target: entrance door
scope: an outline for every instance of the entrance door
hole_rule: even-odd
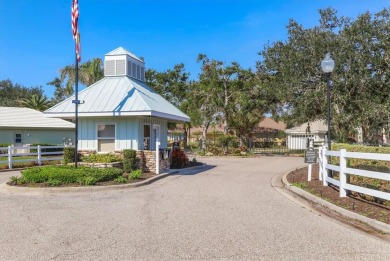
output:
[[[154,150],[156,149],[156,140],[158,137],[159,141],[161,141],[160,132],[160,125],[155,125],[153,124],[152,136],[151,149]]]

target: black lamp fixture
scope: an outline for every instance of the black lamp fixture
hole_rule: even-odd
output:
[[[331,103],[330,97],[331,79],[330,81],[331,73],[333,72],[335,64],[334,60],[330,57],[330,53],[327,53],[325,57],[322,61],[321,63],[321,67],[326,76],[327,84],[327,120],[328,130],[327,134],[328,150],[331,150],[331,136],[330,132],[331,128],[330,123],[330,101]]]

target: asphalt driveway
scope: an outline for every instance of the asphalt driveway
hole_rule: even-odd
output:
[[[381,240],[356,231],[313,213],[283,196],[270,185],[272,177],[302,165],[302,158],[286,157],[261,157],[259,158],[210,158],[203,160],[216,167],[194,175],[172,175],[144,187],[86,193],[30,194],[18,194],[0,193],[0,260],[127,260],[131,259],[154,260],[198,259],[274,260],[388,260],[390,253],[390,244]],[[5,176],[10,174],[0,173],[0,181],[5,181]]]

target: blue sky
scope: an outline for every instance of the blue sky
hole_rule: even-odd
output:
[[[260,59],[258,53],[267,42],[272,42],[286,39],[286,25],[291,17],[305,27],[311,27],[318,24],[318,9],[331,6],[337,10],[339,15],[354,17],[366,11],[376,12],[390,6],[390,0],[267,0],[220,0],[167,0],[163,1],[139,0],[79,0],[80,12],[79,25],[82,49],[82,62],[97,57],[104,58],[104,54],[120,46],[125,48],[137,55],[145,58],[146,66],[162,72],[182,62],[193,79],[197,77],[200,68],[195,59],[200,52],[206,54],[211,58],[227,62],[236,61],[246,68],[254,68],[256,61]],[[8,79],[26,86],[42,86],[47,96],[52,97],[55,88],[45,84],[58,76],[58,68],[74,63],[74,43],[71,33],[70,12],[71,0],[0,0],[0,80]]]

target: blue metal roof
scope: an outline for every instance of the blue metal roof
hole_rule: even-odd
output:
[[[143,82],[126,76],[114,76],[110,77],[106,77],[80,92],[78,98],[84,103],[79,105],[79,117],[94,116],[138,116],[143,115],[154,116],[171,120],[189,122],[190,118],[173,105],[158,94]],[[47,117],[73,118],[75,113],[75,106],[72,102],[75,98],[73,96],[54,106],[44,112]]]

